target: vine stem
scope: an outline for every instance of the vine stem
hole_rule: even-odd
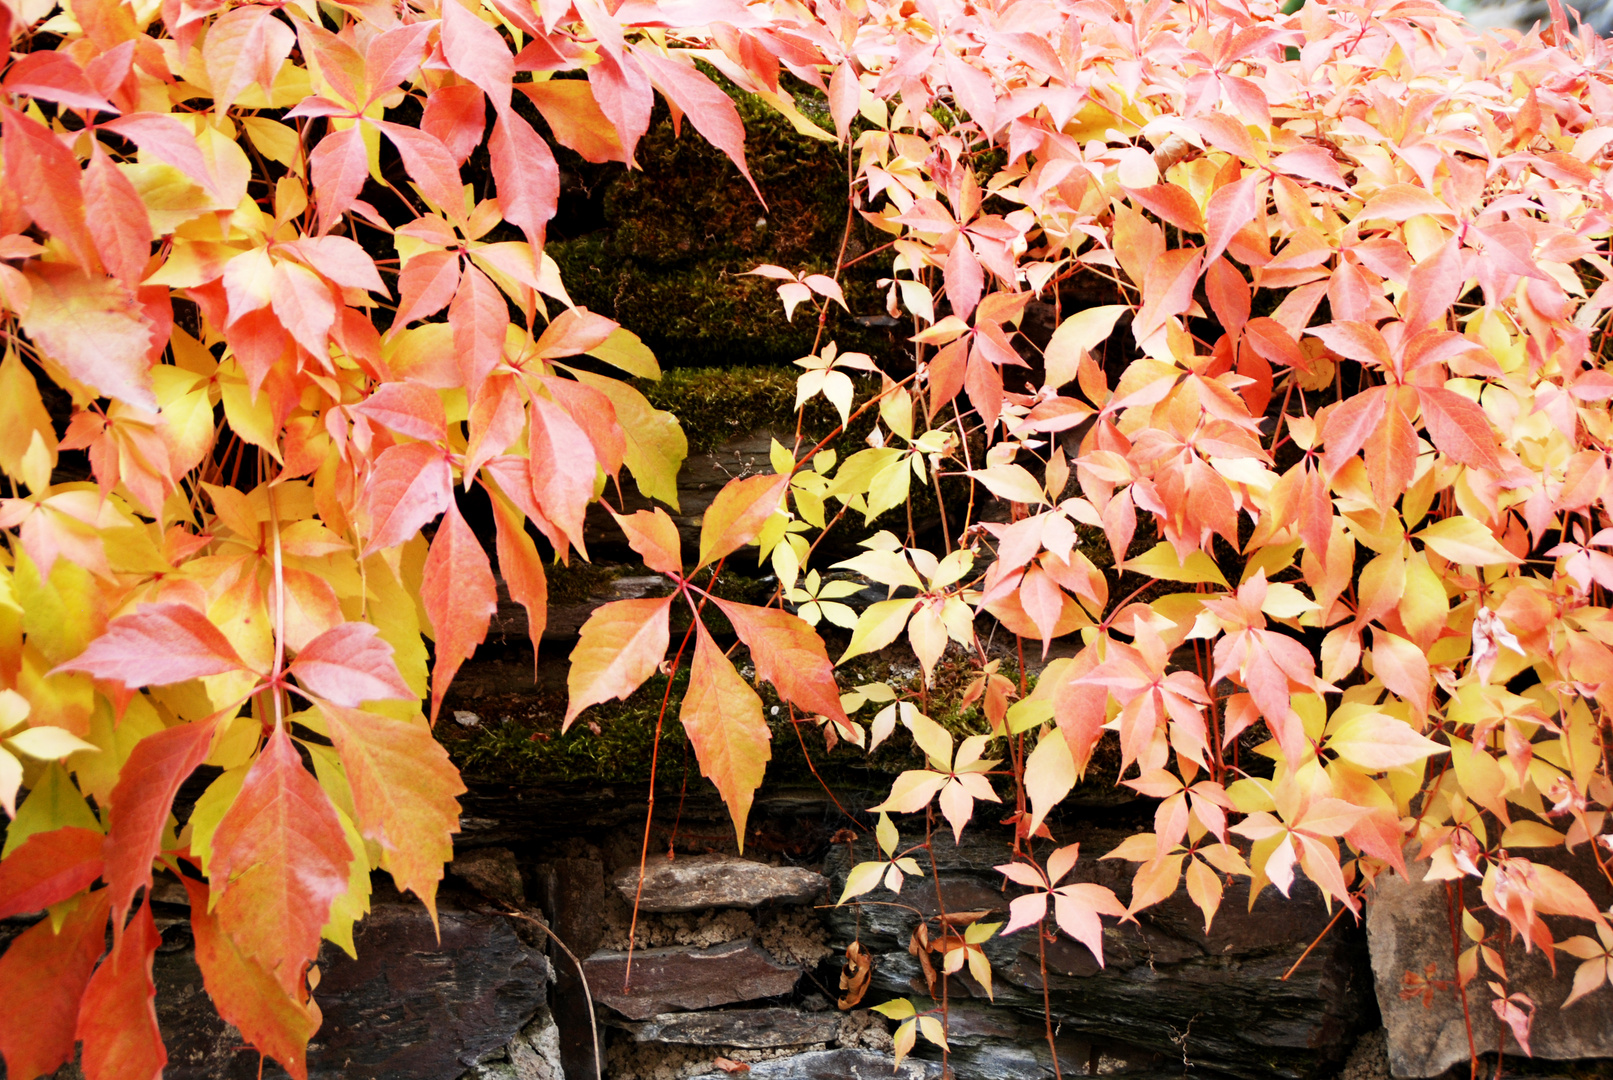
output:
[[[1045,948],[1046,938],[1044,926],[1045,916],[1037,925],[1037,934],[1040,972],[1044,1003],[1044,1018],[1046,1030],[1046,1036],[1052,1060],[1055,1080],[1062,1080],[1062,1075],[1052,1021]]]
[[[1342,903],[1338,911],[1319,934],[1282,977],[1279,981],[1286,982],[1292,976],[1311,953],[1323,940],[1347,909]]]

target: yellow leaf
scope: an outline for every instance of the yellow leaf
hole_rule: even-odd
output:
[[[1211,558],[1202,551],[1192,551],[1185,561],[1178,560],[1175,550],[1170,543],[1162,541],[1147,552],[1122,564],[1123,569],[1160,579],[1186,583],[1212,583],[1230,587],[1226,579]]]
[[[1054,332],[1044,352],[1046,368],[1046,385],[1050,388],[1061,386],[1075,378],[1082,353],[1090,351],[1109,337],[1118,319],[1132,309],[1127,305],[1104,305],[1085,309],[1064,320]]]
[[[743,853],[746,821],[755,790],[760,786],[770,755],[771,733],[763,717],[761,699],[741,677],[701,624],[697,624],[697,643],[688,686],[679,717],[693,745],[702,774],[715,784],[731,814],[739,850]]]
[[[1456,564],[1477,566],[1516,563],[1518,558],[1502,547],[1487,527],[1473,518],[1462,516],[1444,519],[1415,534],[1427,547],[1442,557]]]

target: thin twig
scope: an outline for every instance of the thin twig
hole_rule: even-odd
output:
[[[1310,954],[1321,942],[1348,908],[1342,904],[1337,912],[1322,931],[1304,951],[1280,980],[1286,982]]]
[[[592,1055],[595,1080],[601,1080],[601,1068],[599,1058],[599,1038],[594,1003],[582,963],[546,922],[535,918],[515,908],[507,906],[504,912],[507,916],[521,919],[543,930],[549,938],[571,961],[576,968],[586,1002],[592,1039]]]

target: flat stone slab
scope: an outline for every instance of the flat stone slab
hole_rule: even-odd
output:
[[[907,1058],[893,1073],[891,1055],[855,1048],[812,1052],[750,1064],[750,1071],[739,1075],[749,1080],[939,1080],[942,1074],[941,1063]],[[719,1069],[701,1075],[692,1080],[734,1080]]]
[[[1381,875],[1368,905],[1367,926],[1376,993],[1387,1033],[1390,1070],[1395,1078],[1435,1077],[1456,1063],[1469,1061],[1469,1044],[1460,997],[1450,989],[1437,988],[1426,1007],[1422,996],[1402,1000],[1406,972],[1423,978],[1432,964],[1434,981],[1452,985],[1455,975],[1445,883],[1421,881],[1426,864],[1412,864],[1409,868],[1417,881]],[[1555,976],[1540,948],[1526,954],[1521,941],[1513,941],[1503,952],[1511,990],[1527,993],[1536,1003],[1530,1039],[1534,1057],[1558,1060],[1613,1057],[1613,993],[1603,987],[1563,1009],[1579,960],[1559,953]],[[1490,1004],[1493,996],[1482,978],[1468,985],[1468,1007],[1474,1038],[1481,1053],[1497,1046],[1497,1020]],[[1606,885],[1564,863],[1558,866],[1585,886],[1599,906],[1606,907]],[[1595,934],[1583,920],[1555,919],[1549,921],[1558,940],[1578,934]],[[1466,890],[1470,907],[1477,898],[1478,882],[1470,879]],[[1520,1052],[1509,1034],[1507,1053]],[[1540,860],[1559,863],[1560,852]]]
[[[596,1003],[606,1005],[630,1020],[648,1020],[664,1013],[705,1009],[781,995],[792,991],[800,975],[799,969],[779,964],[748,939],[705,948],[675,947],[633,950],[632,959],[632,981],[630,989],[623,991],[629,954],[624,951],[598,951],[583,961],[587,980]]]
[[[624,1025],[636,1041],[756,1049],[771,1049],[833,1042],[839,1029],[839,1016],[831,1012],[813,1012],[784,1008],[763,1008],[663,1014],[640,1023]]]
[[[650,912],[687,912],[719,907],[752,909],[767,904],[807,904],[823,894],[828,882],[822,875],[799,867],[779,867],[726,855],[683,857],[670,861],[655,859],[646,868],[639,910]],[[638,894],[638,867],[630,866],[617,873],[614,885],[630,905]]]

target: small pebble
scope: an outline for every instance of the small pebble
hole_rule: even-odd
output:
[[[480,725],[481,721],[479,716],[473,712],[458,710],[453,713],[455,722],[465,727],[476,727]]]

